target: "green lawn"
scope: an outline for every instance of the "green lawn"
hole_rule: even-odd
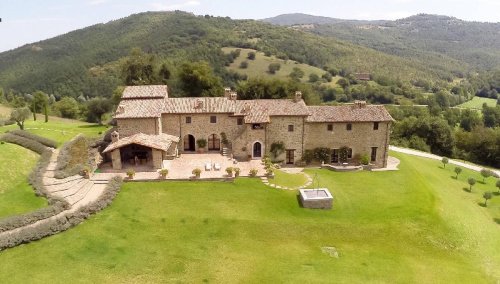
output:
[[[483,104],[486,103],[488,106],[493,107],[497,105],[497,100],[489,98],[475,97],[473,97],[472,100],[470,100],[457,106],[458,107],[476,109],[482,109]]]
[[[285,80],[289,79],[289,75],[292,71],[294,67],[300,68],[305,74],[301,81],[305,82],[309,80],[309,75],[313,73],[317,74],[320,78],[326,71],[310,65],[302,64],[292,60],[284,60],[274,57],[276,56],[267,57],[264,53],[251,49],[240,49],[241,51],[240,56],[234,60],[234,61],[227,69],[237,72],[241,74],[245,74],[250,78],[260,77],[273,78]],[[268,73],[268,67],[270,63],[279,63],[281,66],[280,70],[273,74]],[[255,60],[249,60],[247,57],[249,52],[255,52],[256,56]],[[223,52],[228,53],[239,48],[224,47],[226,48],[222,48]],[[248,61],[248,68],[244,69],[239,68],[242,61]],[[340,77],[335,77],[332,81],[332,87],[335,83]]]
[[[275,170],[274,174],[275,174],[274,178],[273,179],[269,179],[269,183],[281,186],[282,187],[293,188],[297,188],[303,185],[307,182],[307,177],[303,174],[302,173],[296,174],[292,174],[279,170]]]
[[[65,283],[69,282],[118,283],[184,282],[241,283],[362,283],[367,282],[412,283],[491,283],[500,281],[500,226],[492,220],[499,217],[500,196],[495,196],[488,208],[479,206],[481,191],[493,188],[493,179],[487,180],[486,184],[476,184],[472,194],[463,190],[466,178],[471,175],[480,178],[478,174],[464,170],[458,180],[452,179],[453,167],[440,168],[441,162],[394,153],[401,161],[400,172],[363,172],[339,173],[326,170],[306,170],[311,176],[317,173],[321,186],[327,186],[335,196],[334,209],[330,211],[303,209],[298,206],[295,191],[275,190],[263,185],[258,179],[239,178],[235,183],[215,182],[171,182],[127,183],[111,206],[69,231],[29,244],[0,252],[0,280],[4,283]],[[321,252],[321,247],[336,247],[340,255],[337,259]]]
[[[36,197],[33,190],[27,181],[27,177],[31,170],[34,166],[39,157],[36,153],[16,145],[6,143],[0,145],[0,218],[28,212],[46,206],[47,202],[44,198]]]
[[[96,137],[100,136],[99,132],[103,133],[106,131],[107,127],[75,120],[59,118],[60,117],[50,117],[49,122],[45,123],[43,115],[37,114],[37,121],[33,121],[32,117],[25,122],[25,130],[33,133],[53,140],[57,142],[61,145],[80,133],[82,133],[89,137]],[[19,129],[19,127],[15,124],[13,125],[0,127],[0,134],[8,130]]]

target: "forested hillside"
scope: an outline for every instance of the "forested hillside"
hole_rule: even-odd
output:
[[[120,73],[122,64],[133,47],[137,47],[149,54],[153,54],[158,62],[167,64],[172,75],[170,84],[175,90],[177,69],[183,62],[207,61],[226,84],[234,86],[238,78],[229,73],[224,67],[232,59],[222,52],[221,47],[252,48],[282,59],[290,59],[324,69],[333,68],[349,73],[354,72],[369,72],[376,76],[383,76],[395,81],[409,82],[420,79],[436,82],[452,79],[453,75],[465,71],[464,67],[458,62],[435,66],[387,54],[332,38],[328,38],[283,27],[279,27],[253,20],[232,20],[228,18],[205,16],[197,16],[182,12],[147,12],[103,24],[96,25],[0,54],[0,85],[5,91],[12,90],[19,93],[29,93],[40,90],[53,95],[58,99],[63,96],[80,97],[110,96],[115,87],[123,83]],[[176,95],[188,95],[181,92]]]
[[[479,70],[490,70],[496,68],[500,65],[500,23],[467,22],[453,17],[421,14],[394,21],[365,21],[343,20],[299,14],[287,14],[263,20],[278,25],[296,25],[296,29],[303,29],[316,34],[333,37],[378,50],[390,54],[416,60],[428,62],[429,66],[435,65],[444,66],[448,65],[453,66],[455,60],[461,61],[473,68]],[[299,27],[308,24],[314,24]]]

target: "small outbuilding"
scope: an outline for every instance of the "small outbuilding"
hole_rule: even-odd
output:
[[[120,139],[118,132],[114,131],[111,136],[112,138],[112,143],[107,146],[103,153],[110,156],[112,163],[113,169],[122,169],[124,163],[128,163],[132,165],[137,165],[150,166],[153,168],[158,169],[162,168],[163,160],[176,158],[178,151],[177,146],[179,141],[179,137],[166,134],[150,135],[139,133]]]

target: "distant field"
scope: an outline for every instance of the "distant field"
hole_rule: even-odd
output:
[[[309,75],[314,73],[321,77],[326,71],[316,67],[305,64],[301,64],[292,60],[284,60],[274,57],[276,56],[267,57],[264,53],[251,49],[240,49],[241,51],[240,55],[227,69],[237,72],[241,74],[245,74],[250,78],[260,77],[275,78],[284,80],[289,79],[289,75],[292,71],[294,67],[300,68],[305,74],[301,81],[306,83],[309,79]],[[268,73],[268,66],[272,63],[279,63],[281,66],[280,70],[273,74]],[[228,53],[239,48],[222,47],[223,53]],[[256,54],[255,60],[249,60],[247,57],[249,52],[255,52]],[[248,68],[245,69],[239,68],[242,61],[248,61]],[[330,84],[334,85],[335,83],[340,77],[335,77]]]
[[[497,105],[497,100],[488,98],[477,97],[473,97],[473,99],[457,106],[458,107],[474,109],[482,109],[482,106],[485,102],[488,106],[493,107]]]
[[[101,126],[76,120],[50,116],[47,123],[44,122],[44,116],[40,114],[37,114],[37,121],[33,121],[31,116],[25,123],[25,130],[33,133],[56,141],[60,145],[69,140],[80,133],[81,133],[89,137],[97,137],[103,133],[108,128],[105,126]],[[18,125],[14,124],[12,125],[0,127],[0,134],[13,129],[19,129]],[[0,105],[0,116],[2,112],[10,114],[10,109],[4,106]]]
[[[0,104],[0,117],[3,117],[10,116],[11,109],[7,107]]]

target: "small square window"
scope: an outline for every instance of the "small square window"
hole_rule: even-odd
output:
[[[288,130],[289,132],[293,132],[294,130],[294,125],[288,125]]]
[[[237,118],[237,125],[243,125],[243,118]]]
[[[191,122],[191,117],[189,116],[188,115],[185,119],[185,123],[188,124],[192,123]]]
[[[210,123],[217,123],[217,117],[215,116],[210,116]]]
[[[349,131],[353,130],[352,129],[352,124],[350,123],[349,122],[346,126],[346,130]]]
[[[374,130],[378,130],[379,128],[379,122],[374,122],[373,129]]]
[[[327,127],[327,131],[333,131],[333,125],[332,124],[328,124]]]

